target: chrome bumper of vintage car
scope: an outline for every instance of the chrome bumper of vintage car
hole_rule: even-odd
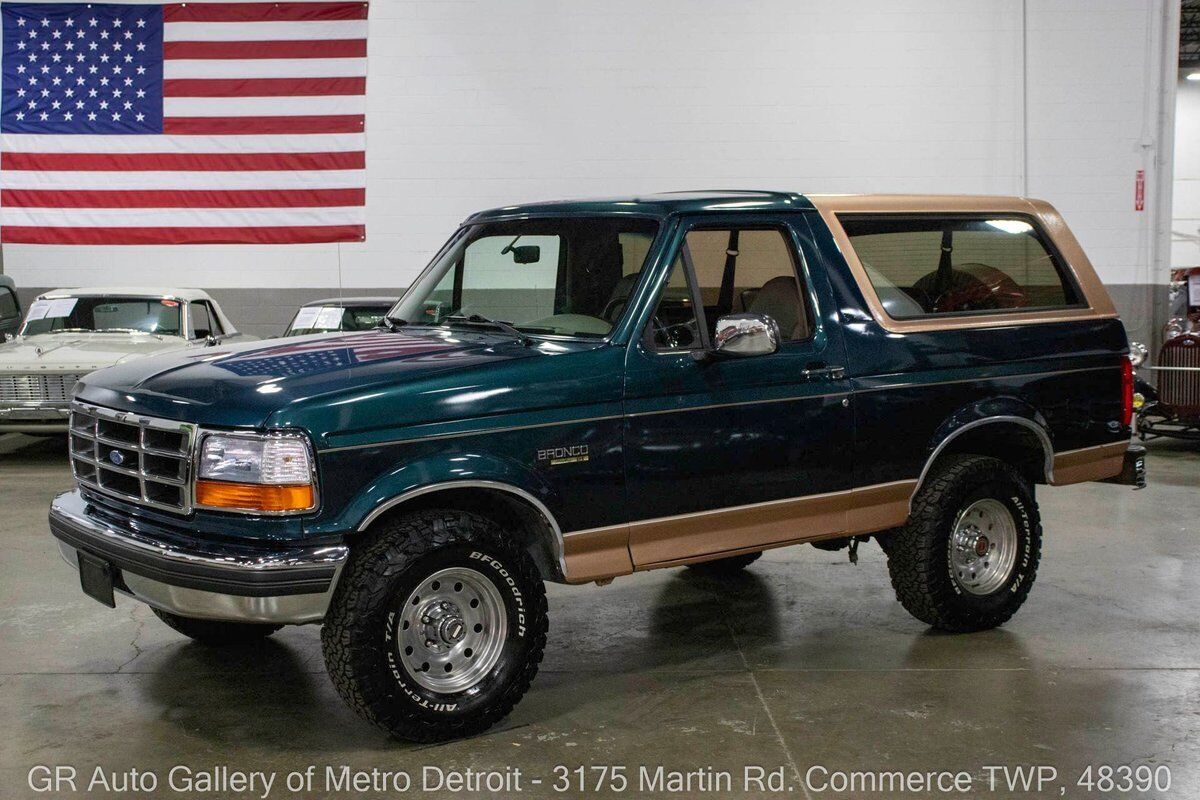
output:
[[[0,432],[44,433],[61,433],[67,431],[70,413],[69,402],[48,402],[8,405],[0,404]]]
[[[292,624],[319,622],[326,613],[338,576],[349,552],[345,545],[300,546],[280,544],[271,549],[194,540],[184,544],[99,518],[78,489],[58,495],[50,508],[49,523],[64,559],[78,571],[82,563],[101,565],[107,570],[112,590],[138,599],[153,607],[182,616],[230,621]]]

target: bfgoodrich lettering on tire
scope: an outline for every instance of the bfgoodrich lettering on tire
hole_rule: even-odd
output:
[[[326,665],[337,691],[361,716],[398,737],[418,741],[435,741],[480,733],[508,714],[530,686],[543,654],[548,624],[543,583],[532,560],[494,522],[473,513],[432,509],[387,519],[371,530],[362,544],[354,549],[340,579],[321,634]]]
[[[1025,601],[1035,578],[1040,557],[1041,535],[1040,519],[1031,484],[1011,465],[991,457],[963,455],[948,459],[917,494],[906,526],[889,535],[887,551],[890,576],[898,599],[914,617],[938,629],[961,632],[993,628],[1007,621]]]

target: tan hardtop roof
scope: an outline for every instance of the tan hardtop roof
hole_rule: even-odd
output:
[[[1033,198],[1001,195],[933,194],[831,194],[805,194],[806,198],[819,210],[830,208],[845,212],[860,211],[882,211],[945,212],[950,211],[981,212],[992,211],[1014,213],[1036,214],[1038,206],[1049,206],[1045,201]]]
[[[962,328],[997,327],[1117,317],[1116,309],[1089,259],[1057,210],[1045,200],[1007,196],[940,195],[877,195],[806,195],[812,205],[821,214],[877,322],[888,331],[896,333]],[[861,213],[907,213],[945,213],[1020,214],[1033,218],[1061,256],[1083,295],[1087,307],[1056,310],[970,315],[940,318],[893,319],[887,314],[850,239],[839,220],[839,215]]]

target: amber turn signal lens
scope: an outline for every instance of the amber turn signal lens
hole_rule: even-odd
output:
[[[300,511],[309,510],[314,507],[314,494],[312,485],[265,485],[202,480],[196,482],[196,504],[210,507],[269,512]]]

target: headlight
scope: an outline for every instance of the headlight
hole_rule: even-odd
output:
[[[253,512],[284,513],[307,511],[316,507],[316,495],[313,477],[313,458],[308,438],[301,434],[285,433],[265,434],[227,434],[209,433],[202,436],[196,483],[196,506]]]
[[[1148,348],[1143,344],[1136,342],[1130,342],[1130,349],[1129,358],[1135,368],[1140,367],[1145,361],[1148,355]]]

